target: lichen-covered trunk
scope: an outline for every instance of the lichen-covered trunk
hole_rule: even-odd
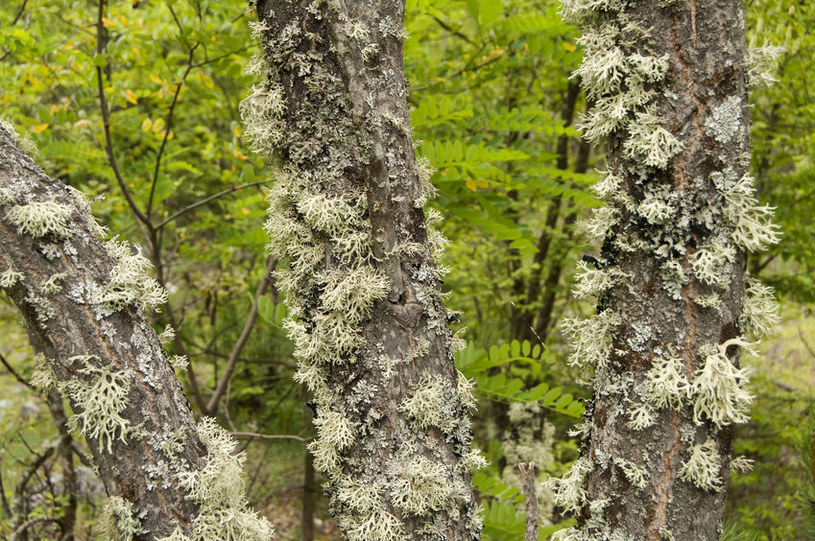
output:
[[[432,255],[444,241],[427,226],[423,209],[430,188],[428,166],[416,162],[410,125],[402,53],[404,3],[398,0],[358,1],[267,0],[258,2],[259,22],[256,29],[264,51],[252,68],[266,79],[241,106],[254,149],[280,165],[270,197],[269,230],[274,254],[289,263],[280,276],[291,316],[287,324],[299,365],[297,379],[307,385],[315,399],[317,436],[311,446],[315,467],[327,477],[332,511],[348,540],[419,539],[478,539],[480,526],[468,470],[482,461],[472,450],[468,411],[473,405],[468,382],[459,376],[453,363],[451,334],[440,288],[440,271]]]
[[[45,355],[35,375],[35,382],[43,389],[55,388],[68,398],[74,413],[69,424],[85,436],[109,498],[105,520],[109,539],[157,539],[175,534],[173,539],[216,539],[225,530],[253,533],[240,539],[267,539],[272,531],[264,520],[244,512],[240,476],[240,457],[230,456],[229,437],[208,420],[197,427],[173,369],[143,311],[163,301],[164,292],[144,273],[150,263],[123,241],[99,241],[104,232],[91,215],[89,203],[80,192],[48,177],[21,149],[13,129],[3,122],[0,133],[0,286],[18,307],[38,350]]]
[[[582,127],[589,141],[608,141],[608,171],[595,189],[608,205],[596,211],[586,229],[604,243],[598,268],[583,266],[576,294],[599,297],[597,314],[586,320],[571,320],[565,327],[575,340],[571,363],[593,367],[593,398],[583,432],[582,456],[557,484],[557,503],[578,515],[580,526],[562,534],[565,539],[709,540],[720,537],[725,487],[730,469],[745,462],[732,456],[732,424],[746,421],[751,397],[746,389],[747,371],[739,368],[740,351],[750,345],[746,336],[763,334],[776,318],[770,292],[745,274],[745,254],[777,239],[768,208],[756,204],[749,172],[748,55],[746,46],[744,8],[742,0],[645,2],[570,0],[562,4],[565,17],[583,24],[584,61],[577,73],[591,102]]]

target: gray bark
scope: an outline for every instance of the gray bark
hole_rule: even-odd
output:
[[[742,336],[774,319],[767,291],[745,280],[745,252],[776,240],[766,209],[752,199],[748,173],[750,124],[747,106],[747,57],[743,1],[605,2],[604,11],[591,9],[600,3],[579,1],[564,2],[564,15],[583,22],[586,58],[579,72],[591,103],[583,129],[590,140],[608,140],[608,175],[599,190],[611,209],[598,211],[593,228],[603,240],[601,269],[585,269],[577,292],[599,295],[598,315],[588,321],[570,324],[576,347],[572,362],[594,364],[594,396],[589,408],[582,457],[570,474],[558,483],[558,502],[579,516],[581,526],[563,536],[572,539],[716,539],[720,536],[726,484],[731,462],[733,423],[745,422],[749,397],[744,389],[746,374],[738,369],[740,347],[747,343]],[[621,117],[611,112],[614,99],[626,109]]]
[[[470,451],[471,433],[468,414],[471,398],[465,384],[459,383],[452,356],[452,340],[440,291],[440,278],[429,247],[423,205],[428,187],[421,184],[410,126],[402,53],[404,2],[396,1],[325,2],[270,0],[257,3],[267,82],[244,103],[244,116],[256,150],[279,162],[281,171],[271,197],[269,224],[274,254],[290,262],[280,279],[293,317],[289,324],[299,363],[298,379],[306,383],[315,396],[317,436],[312,446],[316,466],[328,479],[331,509],[346,537],[353,540],[400,539],[478,539],[480,526],[468,469],[477,462]]]
[[[110,500],[108,536],[112,538],[154,539],[174,533],[195,536],[212,502],[194,498],[189,489],[200,488],[205,481],[179,482],[183,475],[197,475],[216,460],[231,460],[213,455],[214,447],[202,442],[187,401],[155,333],[137,304],[152,304],[151,278],[133,270],[141,260],[114,250],[99,240],[99,229],[82,194],[49,177],[21,149],[9,126],[4,123],[0,131],[0,284],[19,309],[34,343],[46,358],[39,380],[47,388],[53,385],[69,398],[74,414],[72,421],[83,431]]]

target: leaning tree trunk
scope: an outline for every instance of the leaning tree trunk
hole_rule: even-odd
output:
[[[563,16],[583,23],[585,58],[577,73],[591,103],[582,128],[589,141],[608,140],[608,171],[595,190],[609,205],[596,211],[586,229],[604,241],[598,268],[583,266],[577,294],[599,296],[598,313],[589,319],[566,324],[575,344],[571,362],[594,367],[594,394],[584,429],[583,455],[557,485],[558,504],[578,515],[580,526],[563,534],[566,539],[717,539],[720,532],[728,471],[744,462],[732,460],[732,426],[747,419],[751,397],[746,389],[747,371],[739,368],[740,350],[749,346],[745,335],[766,332],[775,317],[770,291],[745,275],[745,253],[777,240],[768,208],[757,206],[748,169],[750,161],[745,24],[743,0],[642,2],[571,0],[563,2]]]
[[[311,446],[315,467],[327,477],[332,513],[349,540],[369,541],[389,539],[478,539],[480,524],[468,470],[482,461],[472,449],[468,410],[473,404],[469,383],[455,371],[448,320],[454,316],[443,306],[439,272],[432,255],[444,241],[426,225],[423,206],[430,191],[428,165],[417,164],[410,126],[402,53],[404,3],[397,0],[359,1],[266,0],[258,2],[258,33],[264,49],[253,68],[267,80],[242,104],[247,133],[255,150],[279,164],[268,224],[274,254],[289,263],[280,277],[291,316],[287,323],[299,365],[296,378],[307,385],[315,399],[317,436]]]
[[[85,436],[109,497],[105,522],[109,539],[156,539],[173,535],[171,539],[270,539],[270,524],[245,509],[241,476],[241,456],[232,456],[234,445],[229,435],[208,419],[196,426],[174,371],[143,311],[163,302],[165,293],[145,272],[151,265],[128,244],[115,240],[100,242],[104,232],[91,215],[89,203],[80,192],[48,177],[20,148],[14,129],[3,122],[0,133],[0,286],[19,308],[33,341],[45,357],[34,378],[42,388],[57,388],[69,401],[74,412],[69,424]]]

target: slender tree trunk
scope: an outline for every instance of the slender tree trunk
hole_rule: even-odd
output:
[[[591,105],[583,126],[587,140],[608,140],[608,173],[596,189],[609,205],[597,210],[587,229],[604,240],[599,268],[583,266],[577,294],[599,296],[598,315],[566,325],[576,345],[570,362],[594,367],[594,398],[589,406],[582,457],[557,484],[557,499],[561,506],[578,514],[580,526],[562,535],[566,539],[709,540],[719,538],[724,506],[724,491],[732,460],[732,424],[746,421],[751,396],[745,388],[747,373],[738,368],[740,349],[748,345],[744,335],[767,330],[775,317],[769,291],[745,275],[745,253],[777,240],[768,209],[757,205],[748,171],[750,126],[747,105],[745,22],[743,1],[602,2],[570,0],[563,3],[563,15],[583,22],[585,59],[578,72]]]
[[[106,516],[108,538],[154,539],[171,535],[218,538],[228,530],[242,539],[268,539],[272,530],[266,521],[246,512],[240,490],[227,493],[215,485],[231,482],[240,487],[240,457],[232,457],[232,440],[209,420],[196,427],[186,398],[143,310],[164,302],[164,292],[144,273],[150,264],[128,245],[114,240],[103,243],[97,237],[103,233],[91,215],[89,205],[82,194],[49,177],[23,152],[7,123],[0,126],[0,283],[22,314],[36,347],[46,356],[37,378],[43,388],[55,387],[69,399],[74,414],[69,424],[84,433],[109,497]]]
[[[409,120],[402,54],[404,4],[398,0],[315,2],[308,0],[269,0],[258,2],[259,32],[264,52],[255,67],[268,78],[241,106],[254,149],[281,164],[272,193],[269,221],[273,254],[290,262],[280,279],[292,317],[287,324],[299,364],[297,379],[307,385],[316,402],[316,439],[311,445],[315,467],[326,476],[332,512],[348,539],[359,541],[394,539],[478,539],[480,524],[468,470],[481,461],[471,450],[469,385],[456,373],[439,275],[431,253],[439,237],[427,227],[422,207],[429,191],[427,166],[417,165]]]

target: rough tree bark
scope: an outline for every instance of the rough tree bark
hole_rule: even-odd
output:
[[[266,0],[258,2],[259,23],[256,30],[264,49],[253,68],[266,79],[242,105],[246,128],[255,150],[280,164],[272,193],[268,226],[274,255],[289,262],[279,277],[292,316],[287,324],[299,365],[297,379],[307,385],[316,402],[316,439],[311,445],[315,467],[327,477],[332,512],[348,539],[362,541],[385,539],[477,539],[481,528],[468,470],[483,461],[472,449],[468,410],[474,405],[468,383],[455,370],[448,320],[454,316],[443,306],[439,272],[432,253],[444,242],[426,225],[423,205],[431,189],[427,164],[417,164],[410,126],[402,54],[404,3],[397,0],[361,1]]]
[[[742,0],[705,1],[629,2],[621,0],[568,0],[563,3],[563,16],[583,24],[584,62],[577,72],[591,104],[582,129],[591,142],[608,141],[608,171],[595,190],[609,205],[596,211],[586,229],[604,242],[599,268],[583,266],[576,294],[598,296],[598,314],[584,321],[570,321],[566,327],[575,342],[571,363],[594,367],[594,391],[583,433],[583,453],[570,472],[556,483],[558,504],[579,516],[579,527],[562,533],[562,539],[717,539],[721,532],[725,485],[731,468],[741,466],[745,461],[732,457],[732,425],[746,420],[751,397],[746,389],[747,371],[739,368],[740,351],[749,345],[744,335],[759,335],[770,329],[776,316],[771,292],[745,274],[746,253],[777,240],[770,209],[757,205],[749,175],[748,56]]]
[[[3,122],[0,131],[0,286],[19,308],[34,344],[46,357],[35,378],[43,389],[56,388],[68,398],[74,413],[69,424],[84,433],[109,498],[106,517],[108,538],[121,539],[225,539],[228,531],[243,539],[269,539],[272,530],[266,521],[246,511],[242,493],[241,458],[230,455],[234,447],[228,435],[207,419],[197,427],[172,367],[143,311],[163,301],[165,293],[145,273],[150,264],[128,244],[116,241],[99,241],[104,232],[91,215],[89,203],[81,193],[47,176],[21,149],[13,129]]]

